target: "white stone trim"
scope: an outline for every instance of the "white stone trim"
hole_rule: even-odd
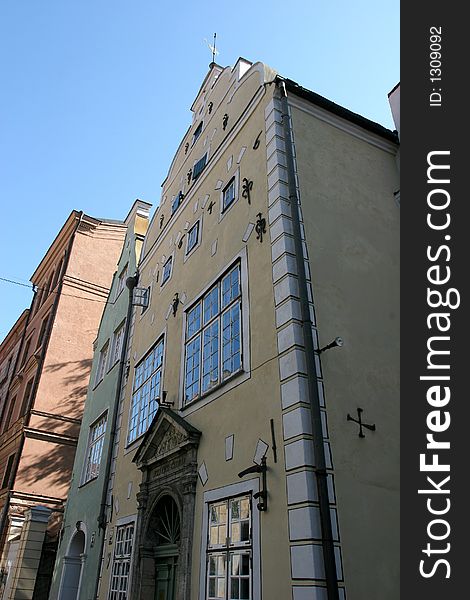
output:
[[[207,545],[208,513],[207,506],[209,503],[247,493],[251,493],[253,495],[259,491],[259,478],[258,477],[237,483],[233,484],[227,486],[206,491],[203,497],[204,504],[201,535],[200,571],[199,576],[199,600],[205,600],[206,596],[206,559]],[[260,512],[256,507],[256,502],[252,502],[252,509],[252,600],[261,600],[261,564],[260,560],[261,556],[260,541]]]

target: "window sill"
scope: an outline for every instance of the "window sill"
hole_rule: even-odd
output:
[[[99,476],[99,474],[91,478],[85,482],[81,483],[78,487],[78,489],[82,489],[83,488],[89,484],[97,480]]]
[[[201,401],[206,400],[213,394],[220,390],[235,379],[247,372],[241,367],[239,370],[233,373],[228,377],[202,394],[200,394],[197,398],[193,399],[182,406],[181,411],[183,411],[188,408],[191,408],[195,405]]]

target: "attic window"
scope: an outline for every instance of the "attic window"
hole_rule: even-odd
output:
[[[202,132],[203,126],[203,122],[201,121],[198,126],[194,132],[192,142],[192,144],[193,146],[201,134]]]

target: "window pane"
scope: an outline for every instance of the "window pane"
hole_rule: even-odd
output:
[[[223,378],[227,377],[240,369],[241,365],[240,336],[240,303],[238,302],[224,313],[222,318],[223,322],[222,349],[222,356]]]
[[[203,370],[202,391],[204,392],[218,384],[219,345],[219,323],[217,319],[207,328],[203,331]]]
[[[219,304],[218,300],[219,296],[219,290],[218,285],[209,291],[209,292],[204,298],[203,305],[204,303],[204,325],[210,320],[218,313],[219,309]]]
[[[222,279],[222,308],[224,308],[232,301],[239,296],[240,292],[240,284],[239,267],[237,266],[229,273]]]
[[[233,178],[232,180],[224,191],[223,194],[223,210],[224,210],[232,203],[235,198],[235,181]]]
[[[199,335],[186,345],[186,366],[185,370],[186,374],[185,379],[185,401],[188,402],[199,395],[200,360],[200,335]]]
[[[172,257],[170,257],[165,264],[163,268],[162,281],[162,285],[168,280],[171,274],[172,262]]]
[[[194,248],[198,241],[199,227],[199,220],[190,230],[188,233],[188,238],[187,253],[188,253]]]
[[[187,324],[187,337],[189,338],[193,336],[201,327],[201,304],[199,303],[188,313]]]

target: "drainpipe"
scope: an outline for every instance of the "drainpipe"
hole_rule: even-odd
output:
[[[28,426],[30,421],[30,410],[33,405],[41,376],[51,332],[55,316],[63,287],[63,276],[61,276],[59,286],[51,310],[39,360],[34,380],[29,399],[28,404],[25,408],[25,418],[23,427]],[[75,237],[83,219],[84,214],[81,210],[67,249],[67,254],[62,271],[64,275],[68,266]],[[24,445],[25,437],[24,432],[21,438],[19,447],[9,480],[8,487],[15,481]],[[8,513],[9,504],[11,499],[11,489],[9,489],[8,495],[2,515],[0,530],[3,536],[3,530],[6,524]],[[26,326],[27,328],[32,311],[30,310]],[[31,305],[31,310],[34,306],[34,301],[36,297],[36,292]],[[16,368],[20,353],[19,352],[15,364]]]
[[[99,515],[97,519],[99,529],[103,530],[100,552],[100,564],[103,558],[105,538],[107,499],[109,480],[111,469],[114,444],[115,444],[117,418],[125,367],[125,359],[131,323],[133,303],[132,305],[133,291],[137,284],[139,276],[138,270],[135,275],[127,278],[126,282],[129,292],[128,304],[126,322],[122,347],[121,352],[121,359],[119,369],[111,422],[112,423],[108,453],[107,452],[103,487]],[[94,597],[95,599],[98,594],[98,589],[100,577],[97,576]]]
[[[284,80],[278,79],[277,86],[280,91],[282,111],[282,119],[286,149],[288,180],[289,200],[293,224],[293,228],[299,284],[299,290],[306,359],[308,383],[315,463],[315,469],[318,492],[322,538],[322,544],[328,600],[339,600],[339,595],[336,568],[328,490],[325,452],[323,442],[323,433],[315,361],[315,351],[312,333],[312,324],[308,301],[308,287],[304,261],[299,213],[299,200],[297,194],[295,179],[295,166],[292,147],[292,134],[288,106],[287,93]]]

